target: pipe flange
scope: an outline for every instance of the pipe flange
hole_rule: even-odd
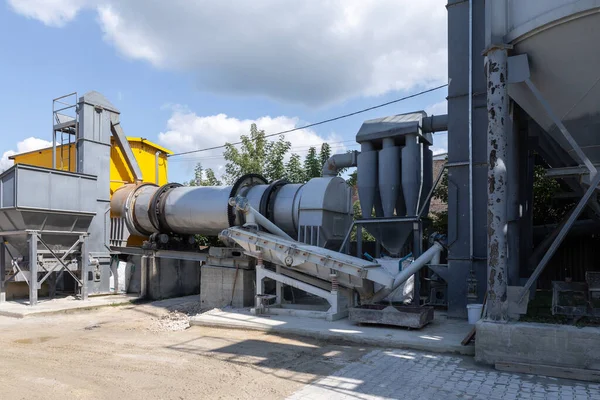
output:
[[[258,174],[251,173],[242,176],[235,182],[230,191],[229,198],[235,197],[238,195],[242,188],[248,187],[252,187],[256,185],[263,184],[267,184],[267,180],[262,176]],[[235,225],[236,213],[235,208],[229,204],[227,204],[227,214],[229,226],[232,227]]]
[[[260,201],[259,212],[268,219],[273,222],[271,213],[272,209],[270,206],[271,200],[274,194],[278,192],[280,188],[285,185],[291,183],[286,179],[280,179],[275,181],[271,182],[263,194]]]
[[[164,215],[164,205],[162,200],[167,192],[174,188],[180,187],[184,186],[178,183],[177,183],[169,183],[162,186],[156,191],[151,200],[149,208],[149,218],[151,223],[158,232],[170,232],[172,231],[166,222]]]

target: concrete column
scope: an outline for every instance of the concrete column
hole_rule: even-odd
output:
[[[140,268],[140,297],[144,298],[147,296],[148,292],[148,256],[144,255],[141,257]]]
[[[6,277],[6,246],[4,242],[4,238],[0,238],[0,303],[4,303],[6,300],[6,285],[5,281]]]
[[[38,282],[37,275],[38,271],[37,254],[37,250],[38,238],[37,233],[28,233],[29,251],[29,268],[30,272],[29,287],[29,306],[35,306],[38,301]]]
[[[505,48],[492,46],[487,53],[488,58],[486,68],[487,75],[488,145],[488,207],[487,211],[488,249],[488,278],[487,301],[484,318],[491,321],[506,321],[508,317],[507,286],[508,278],[507,271],[507,170],[506,166],[507,152],[507,126],[509,126],[509,99],[507,91],[507,52]]]

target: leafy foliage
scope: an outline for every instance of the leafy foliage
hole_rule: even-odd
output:
[[[320,158],[317,152],[315,147],[310,147],[308,152],[304,161],[304,166],[306,177],[306,181],[316,177],[321,177],[322,171],[322,166]]]
[[[331,148],[329,144],[327,143],[322,143],[319,155],[320,161],[320,165],[321,169],[322,167],[325,163],[331,156]]]
[[[542,166],[536,165],[534,169],[533,198],[533,221],[534,225],[558,223],[567,212],[573,207],[573,201],[562,201],[555,199],[556,194],[562,190],[560,185],[556,180],[545,177],[545,170]]]
[[[251,124],[250,135],[243,135],[239,138],[243,145],[238,149],[234,144],[226,143],[223,155],[227,161],[225,169],[225,179],[227,183],[232,184],[240,177],[250,173],[263,174],[265,171],[268,143],[264,131],[258,131],[256,124]]]
[[[188,186],[218,186],[222,185],[222,182],[216,178],[213,170],[209,168],[209,169],[204,170],[201,163],[198,163],[195,168],[194,173],[194,178],[185,184]]]
[[[348,179],[346,181],[349,186],[354,187],[357,185],[357,169],[350,174]]]
[[[362,217],[362,213],[360,205],[360,201],[355,201],[353,204],[354,219],[361,219]],[[362,238],[363,242],[374,241],[375,241],[375,238],[363,228],[362,231]],[[357,231],[358,230],[354,229],[351,235],[351,240],[353,241],[357,240]]]
[[[562,191],[560,184],[556,180],[545,177],[545,168],[537,164],[534,169],[533,198],[533,224],[535,225],[559,223],[562,218],[573,206],[573,202],[565,201],[560,201],[555,198],[556,194]],[[446,233],[448,225],[448,211],[432,213],[433,230]],[[448,202],[448,175],[446,170],[432,196],[446,203]]]
[[[304,183],[313,178],[322,176],[322,165],[331,155],[331,146],[327,143],[323,143],[319,152],[315,146],[310,148],[304,160],[297,153],[291,154],[287,163],[285,161],[291,148],[291,143],[282,135],[275,142],[267,139],[264,131],[257,128],[256,124],[251,124],[249,135],[240,136],[241,145],[237,146],[229,143],[225,145],[223,156],[226,160],[225,173],[222,179],[228,184],[232,184],[241,176],[251,173],[260,174],[270,181],[285,178],[293,183]],[[185,184],[191,186],[218,186],[224,184],[216,176],[212,169],[204,169],[199,162],[194,169],[194,178]],[[219,242],[216,238],[197,235],[196,238],[201,245],[214,245]],[[356,172],[350,176],[349,184],[354,186],[356,182]]]
[[[292,154],[289,161],[286,165],[286,178],[292,183],[301,183],[306,182],[306,176],[300,156],[297,154]]]

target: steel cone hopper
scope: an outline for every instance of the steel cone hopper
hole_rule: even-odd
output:
[[[432,145],[432,131],[444,129],[444,121],[436,120],[422,111],[365,121],[356,136],[356,141],[361,144],[361,153],[358,159],[357,185],[363,218],[368,219],[374,216],[375,220],[362,224],[367,231],[392,255],[400,254],[414,228],[413,223],[419,221],[420,211],[425,216],[428,211],[428,195],[433,183],[432,151],[428,148]]]

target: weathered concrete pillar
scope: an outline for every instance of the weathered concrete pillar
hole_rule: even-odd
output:
[[[507,268],[507,171],[506,163],[507,157],[507,129],[509,125],[509,99],[507,91],[507,52],[505,48],[495,46],[490,48],[487,53],[488,58],[486,68],[487,75],[488,145],[488,203],[487,218],[488,240],[488,282],[487,301],[484,318],[491,321],[506,321],[508,317],[507,286],[508,279]]]

